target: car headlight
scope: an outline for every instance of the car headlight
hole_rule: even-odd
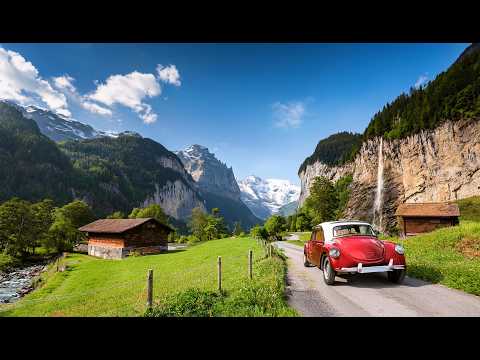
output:
[[[398,244],[395,245],[395,250],[398,254],[403,255],[404,253],[404,249],[402,245]]]
[[[340,255],[340,250],[336,248],[331,248],[329,251],[329,255],[333,258],[338,258]]]

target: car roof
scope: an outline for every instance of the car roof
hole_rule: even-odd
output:
[[[369,223],[364,221],[356,220],[337,220],[339,221],[334,221],[324,222],[315,226],[314,229],[317,229],[322,228],[324,232],[324,236],[327,241],[332,239],[333,237],[333,227],[341,225],[358,224],[373,226]]]

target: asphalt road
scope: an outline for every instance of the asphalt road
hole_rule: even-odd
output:
[[[304,316],[399,316],[480,316],[480,297],[442,286],[407,277],[401,285],[390,283],[385,274],[381,273],[342,277],[337,276],[335,285],[329,286],[324,283],[322,271],[315,267],[304,268],[303,263],[303,248],[281,241],[274,244],[278,247],[283,249],[288,258],[287,289],[289,304]]]

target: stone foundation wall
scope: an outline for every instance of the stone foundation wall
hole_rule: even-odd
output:
[[[125,248],[106,246],[88,244],[88,254],[92,256],[98,257],[106,259],[120,259],[124,257],[123,251],[124,249]]]
[[[128,256],[130,253],[134,251],[142,255],[153,254],[160,253],[168,250],[168,246],[160,245],[156,246],[140,247],[135,247],[121,248],[117,247],[105,246],[94,245],[88,244],[88,253],[89,255],[105,259],[121,259]]]

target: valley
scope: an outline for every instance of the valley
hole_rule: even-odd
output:
[[[0,122],[10,127],[4,127],[7,136],[27,125],[31,137],[45,148],[38,152],[45,166],[64,174],[52,182],[54,187],[47,187],[35,176],[23,177],[22,172],[31,170],[43,163],[30,164],[32,159],[26,156],[25,163],[15,162],[19,170],[11,169],[11,175],[2,177],[3,195],[0,191],[0,201],[16,196],[33,201],[50,198],[61,204],[76,198],[86,201],[100,217],[119,211],[127,213],[134,207],[159,204],[173,221],[184,227],[191,210],[197,206],[209,212],[214,208],[221,208],[227,224],[232,228],[237,221],[247,230],[254,225],[261,223],[264,218],[255,215],[252,211],[257,205],[268,210],[261,215],[268,215],[299,196],[296,188],[286,196],[277,197],[272,208],[267,208],[272,201],[271,197],[257,198],[255,207],[245,200],[245,193],[240,190],[232,168],[228,168],[203,146],[194,145],[182,151],[171,152],[157,142],[133,132],[111,133],[97,131],[90,126],[43,109],[22,106],[4,101],[0,105],[4,112]],[[12,145],[4,141],[6,153],[12,154]],[[53,156],[58,157],[57,163],[52,163]],[[21,147],[20,142],[14,146]]]
[[[381,78],[360,101],[357,79],[332,98],[335,91],[317,90],[325,99],[282,97],[271,94],[256,105],[259,92],[231,113],[230,106],[243,92],[220,86],[216,71],[207,77],[217,79],[210,88],[193,86],[181,93],[192,72],[181,77],[176,65],[155,64],[148,73],[112,74],[87,86],[67,74],[41,78],[37,69],[17,53],[0,48],[0,126],[0,302],[0,316],[134,316],[157,317],[184,316],[479,316],[480,304],[480,44],[472,44],[432,78],[422,74],[408,92],[398,92]],[[334,229],[317,227],[321,223],[347,219],[364,221],[374,225],[368,234],[355,230],[347,236],[362,235],[362,246],[375,243],[377,255],[366,263],[356,257],[356,269],[385,270],[386,241],[393,241],[388,271],[407,273],[406,283],[393,285],[382,275],[343,279],[329,287],[320,282],[323,272],[312,266],[346,258]],[[327,236],[337,248],[318,250],[316,260],[304,259],[304,243],[326,245]],[[361,132],[350,131],[354,120],[365,116],[364,102],[377,109]],[[118,120],[118,128],[141,130],[119,132],[98,130],[90,124],[105,124]],[[12,76],[23,69],[31,69],[29,81],[14,82]],[[418,212],[398,213],[401,204],[417,204]],[[396,94],[378,109],[380,91]],[[350,265],[333,269],[333,275],[352,271]],[[202,91],[213,92],[200,102],[197,98]],[[296,170],[300,187],[291,176]],[[450,213],[441,207],[447,204],[453,209]],[[441,298],[436,305],[430,299]]]

